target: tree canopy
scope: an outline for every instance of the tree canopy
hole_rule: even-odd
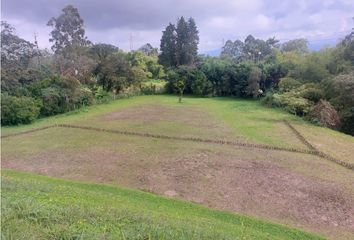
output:
[[[51,35],[50,42],[53,42],[52,50],[57,53],[61,51],[65,48],[72,46],[86,46],[90,44],[90,42],[85,35],[84,22],[79,13],[78,9],[72,6],[73,5],[68,5],[62,9],[62,13],[57,17],[53,17],[48,21],[47,25],[53,27],[53,29],[50,34]]]

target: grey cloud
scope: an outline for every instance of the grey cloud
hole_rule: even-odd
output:
[[[19,34],[29,40],[33,39],[33,31],[38,32],[41,46],[49,47],[48,36],[50,29],[46,27],[47,21],[54,16],[58,16],[64,6],[71,4],[78,8],[83,19],[89,39],[95,42],[105,42],[117,45],[124,49],[129,49],[129,35],[133,32],[135,49],[144,43],[149,42],[158,47],[161,36],[161,32],[169,22],[175,22],[179,16],[194,17],[200,30],[200,46],[201,52],[221,47],[222,39],[229,39],[244,38],[248,33],[263,38],[275,36],[284,40],[296,37],[305,37],[319,41],[324,38],[340,38],[353,27],[354,0],[300,0],[296,1],[290,0],[202,0],[152,0],[148,1],[136,0],[49,0],[2,0],[2,13],[3,19],[8,20],[15,25]]]

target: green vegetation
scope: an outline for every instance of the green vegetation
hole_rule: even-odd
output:
[[[39,114],[41,103],[30,97],[20,96],[22,97],[9,96],[6,94],[2,95],[1,96],[2,107],[1,110],[1,120],[3,124],[8,125],[24,124],[29,123],[36,119]]]
[[[243,216],[209,209],[195,204],[182,201],[169,199],[148,193],[120,188],[114,186],[94,184],[88,184],[50,178],[36,175],[5,170],[2,174],[2,239],[71,239],[75,238],[92,239],[102,238],[109,239],[270,239],[323,239],[318,236],[306,233],[287,227],[266,222]]]
[[[75,7],[69,5],[63,8],[60,16],[51,18],[47,25],[52,27],[51,38],[53,54],[47,51],[39,50],[38,46],[18,37],[13,27],[3,21],[1,34],[4,51],[2,53],[2,94],[18,97],[28,97],[39,103],[40,115],[35,107],[27,109],[31,116],[25,119],[11,119],[3,114],[2,125],[9,125],[30,122],[37,118],[71,111],[91,104],[107,102],[126,96],[147,94],[177,93],[181,102],[184,94],[191,94],[204,97],[229,96],[244,98],[266,98],[263,102],[270,106],[283,108],[293,114],[302,116],[315,123],[353,135],[353,93],[353,53],[354,32],[350,33],[335,47],[315,52],[309,52],[307,39],[295,39],[282,43],[273,37],[266,40],[258,39],[249,34],[244,40],[226,41],[220,57],[208,57],[198,54],[199,32],[194,18],[179,17],[176,24],[169,24],[162,33],[160,51],[147,42],[136,51],[125,52],[113,45],[102,43],[92,44],[85,35],[84,21]],[[2,107],[6,108],[10,101],[3,101]],[[331,121],[322,117],[329,114]],[[166,84],[157,84],[156,81],[165,81]]]

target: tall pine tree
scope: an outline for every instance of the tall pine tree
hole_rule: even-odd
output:
[[[189,43],[189,33],[188,24],[185,20],[183,16],[178,20],[176,29],[177,37],[176,53],[177,61],[177,65],[189,65],[188,47]]]
[[[159,63],[162,65],[167,67],[172,66],[176,66],[176,29],[174,25],[170,23],[163,32],[160,45],[161,54],[159,56]]]
[[[195,22],[193,18],[189,18],[188,23],[188,35],[189,39],[188,44],[188,60],[189,64],[193,64],[194,63],[198,53],[199,35],[198,35],[199,33]]]
[[[161,53],[159,57],[159,62],[163,65],[168,67],[173,66],[173,67],[183,65],[193,65],[197,56],[198,52],[198,46],[199,40],[198,31],[195,22],[193,18],[189,18],[187,22],[182,16],[177,22],[177,27],[176,27],[170,23],[166,28],[161,39],[161,46],[160,44]]]

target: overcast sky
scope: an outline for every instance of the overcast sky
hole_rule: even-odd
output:
[[[18,35],[33,42],[35,31],[38,36],[40,47],[50,47],[49,38],[50,28],[45,25],[50,18],[58,16],[64,6],[71,4],[79,9],[80,14],[84,20],[87,37],[93,42],[101,42],[113,44],[125,50],[130,48],[129,39],[131,34],[134,50],[148,42],[158,48],[162,31],[170,21],[174,23],[179,16],[193,17],[196,21],[200,34],[200,42],[199,49],[201,53],[221,48],[224,39],[244,39],[249,33],[259,38],[275,37],[283,41],[295,38],[305,37],[315,44],[323,44],[334,41],[350,32],[354,24],[354,0],[153,0],[147,1],[139,0],[8,0],[2,0],[2,20],[6,20],[15,27]]]

